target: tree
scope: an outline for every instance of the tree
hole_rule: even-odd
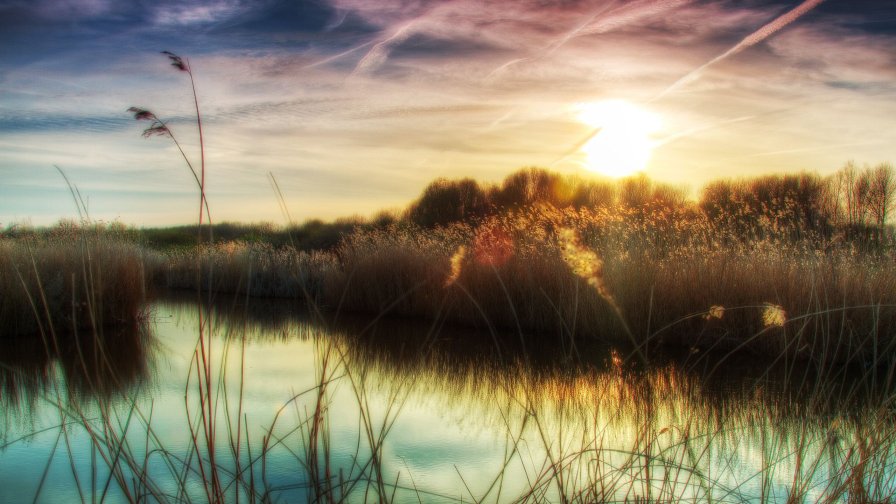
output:
[[[620,189],[619,200],[620,204],[630,208],[639,208],[644,206],[651,201],[652,197],[653,186],[652,181],[643,173],[623,179],[620,183]]]
[[[870,191],[870,173],[867,169],[863,171],[858,169],[853,161],[849,161],[834,177],[834,181],[843,211],[844,224],[848,227],[857,227],[865,224],[868,211],[868,203]]]
[[[539,203],[553,204],[557,206],[564,206],[561,200],[565,191],[559,190],[563,184],[561,177],[542,168],[531,167],[520,170],[506,177],[501,186],[493,196],[495,204],[500,207],[513,208]]]
[[[440,178],[430,184],[424,191],[420,198],[409,206],[407,216],[409,220],[423,227],[436,227],[464,220],[483,216],[489,208],[489,202],[485,193],[475,180],[468,178],[457,181],[451,181]]]
[[[492,189],[490,199],[498,207],[510,209],[539,203],[553,206],[557,208],[570,207],[595,207],[612,205],[616,198],[616,186],[611,182],[603,180],[589,180],[574,176],[564,176],[542,168],[530,167],[518,171],[506,177],[501,186]]]
[[[875,223],[879,229],[883,230],[890,212],[894,205],[894,195],[896,195],[896,175],[891,164],[887,163],[881,163],[869,171],[868,208],[869,212]]]
[[[735,225],[738,232],[788,234],[794,238],[803,236],[807,232],[828,232],[831,223],[826,205],[828,183],[817,175],[808,173],[781,175],[770,175],[736,181],[720,180],[712,182],[705,187],[701,195],[700,208],[714,222]]]

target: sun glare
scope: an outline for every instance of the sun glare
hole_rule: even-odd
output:
[[[585,155],[585,168],[612,177],[622,177],[643,170],[648,162],[655,142],[651,139],[651,135],[660,129],[660,121],[657,115],[645,109],[624,100],[610,100],[592,103],[585,103],[578,106],[577,120],[594,128],[600,128],[596,135],[586,142],[579,150]]]

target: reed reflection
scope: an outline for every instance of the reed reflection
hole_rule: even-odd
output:
[[[129,327],[106,328],[97,331],[51,334],[44,339],[39,335],[23,335],[0,347],[0,406],[7,421],[12,419],[27,420],[42,402],[48,401],[63,407],[75,404],[82,405],[93,401],[108,402],[130,395],[151,378],[154,343],[151,327],[143,322]]]
[[[260,369],[276,360],[278,366],[309,366],[308,383],[279,384],[300,391],[293,399],[285,398],[259,438],[276,439],[276,445],[252,448],[268,461],[255,471],[289,462],[305,467],[300,488],[323,498],[347,491],[331,478],[343,470],[347,480],[382,483],[381,494],[404,474],[414,475],[417,488],[443,497],[462,487],[464,498],[493,501],[603,501],[648,499],[662,501],[827,500],[878,499],[896,491],[893,371],[887,368],[838,368],[790,359],[774,362],[751,360],[747,355],[695,353],[657,357],[648,365],[626,357],[631,349],[605,347],[582,340],[561,349],[544,344],[536,335],[501,336],[448,326],[396,319],[370,320],[307,310],[295,302],[248,303],[238,298],[204,306],[213,334],[242,349],[247,369]],[[164,306],[188,327],[197,314],[196,303],[170,300]],[[245,375],[245,410],[262,393]],[[250,355],[247,349],[269,345],[284,355]],[[269,387],[277,377],[266,375],[263,386]],[[468,461],[473,452],[486,461]],[[295,484],[271,485],[277,488],[297,488]],[[470,438],[481,443],[471,449]]]
[[[649,396],[687,398],[690,403],[698,402],[722,416],[742,414],[759,403],[777,418],[784,416],[855,416],[868,408],[892,407],[896,385],[896,368],[817,365],[808,361],[789,360],[771,361],[747,354],[713,353],[657,353],[648,366],[633,358],[629,348],[608,346],[596,341],[577,341],[564,349],[533,333],[496,337],[490,333],[438,322],[426,323],[415,319],[385,318],[377,319],[309,310],[300,302],[284,300],[248,301],[225,299],[207,306],[215,332],[228,338],[259,340],[311,339],[338,346],[350,371],[380,374],[383,383],[410,381],[442,390],[525,388],[529,393],[557,399],[564,404],[597,404],[593,396],[615,387],[614,400]],[[195,317],[195,298],[170,297],[162,303],[178,317]]]

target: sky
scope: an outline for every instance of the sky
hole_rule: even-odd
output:
[[[165,121],[198,170],[200,160],[195,111],[189,76],[175,68],[161,51],[172,51],[187,60],[193,73],[204,130],[208,200],[214,222],[287,222],[271,179],[279,186],[291,220],[374,215],[378,210],[404,208],[432,179],[471,177],[492,183],[523,167],[538,166],[581,177],[616,175],[616,164],[695,192],[710,179],[808,171],[829,175],[851,160],[860,165],[896,161],[896,2],[889,0],[722,1],[372,0],[234,0],[185,2],[169,0],[0,0],[0,229],[17,222],[40,226],[79,216],[60,168],[81,195],[93,220],[149,227],[197,222],[198,187],[171,139],[140,135],[148,123],[135,121],[127,108],[144,107]]]

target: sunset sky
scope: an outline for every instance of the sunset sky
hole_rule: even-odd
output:
[[[395,0],[247,1],[0,0],[0,229],[16,221],[42,225],[78,215],[58,165],[81,192],[94,219],[144,226],[193,223],[197,213],[197,187],[170,139],[141,137],[144,126],[126,113],[129,106],[146,107],[166,121],[198,165],[198,147],[189,77],[173,68],[160,50],[169,50],[188,58],[194,72],[206,136],[209,203],[214,221],[285,222],[268,175],[274,174],[294,220],[372,214],[380,209],[403,207],[436,177],[470,177],[493,182],[524,166],[541,166],[584,177],[618,173],[617,164],[696,191],[709,179],[808,170],[829,174],[851,159],[860,165],[896,161],[896,1],[696,1]]]

